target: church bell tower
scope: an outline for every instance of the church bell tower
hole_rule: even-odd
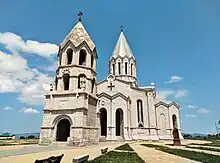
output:
[[[114,75],[116,79],[131,83],[134,86],[136,86],[136,62],[133,54],[130,47],[124,34],[123,27],[122,25],[121,27],[121,31],[117,42],[113,51],[113,54],[109,62],[109,73]]]
[[[51,142],[58,141],[67,141],[67,145],[81,146],[89,144],[94,144],[98,143],[98,128],[96,110],[97,101],[96,92],[96,68],[97,54],[95,45],[82,24],[82,15],[81,11],[78,15],[78,21],[73,28],[60,45],[58,54],[59,60],[59,64],[56,72],[56,76],[49,93],[45,94],[46,98],[44,110],[44,115],[41,130],[40,142],[43,142],[44,138]]]

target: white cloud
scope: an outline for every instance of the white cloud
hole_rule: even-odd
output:
[[[198,108],[198,106],[192,105],[188,105],[187,108],[193,109]]]
[[[196,118],[197,116],[198,115],[191,114],[187,114],[184,116],[192,118]]]
[[[35,105],[43,104],[44,96],[46,90],[48,90],[49,86],[49,85],[53,79],[53,78],[47,75],[40,72],[35,68],[30,68],[28,65],[27,61],[18,54],[8,54],[0,51],[0,93],[12,92],[19,93],[18,98],[21,102],[28,104]]]
[[[24,40],[19,36],[15,34],[10,32],[5,32],[7,33],[0,33],[0,43],[4,45],[5,45],[6,48],[10,50],[17,50],[22,52],[31,53],[39,55],[43,57],[50,57],[50,56],[58,53],[58,51],[59,47],[55,44],[47,43],[41,43],[37,41],[29,40]]]
[[[22,112],[26,114],[39,114],[40,112],[39,111],[32,108],[23,108],[19,111]]]
[[[205,108],[201,108],[198,110],[196,111],[201,114],[205,114],[210,113],[210,110],[209,110]]]
[[[186,97],[189,91],[187,90],[176,90],[174,96],[176,99],[180,99],[181,98]]]
[[[15,109],[9,106],[7,106],[2,109],[4,110],[13,110]]]
[[[168,89],[164,89],[166,90],[159,90],[157,93],[157,97],[158,99],[167,103],[169,103],[171,102],[170,99],[174,100],[172,99],[176,98],[174,99],[179,99],[183,98],[187,96],[189,91],[187,90],[181,89],[183,90]]]
[[[185,78],[178,76],[171,76],[169,80],[164,83],[176,83],[181,81]]]
[[[26,84],[20,91],[20,96],[18,98],[20,101],[26,104],[36,105],[41,104],[43,104],[44,100],[44,95],[46,90],[47,91],[49,90],[49,86],[52,81],[54,78],[44,74],[40,73],[36,78]]]
[[[157,95],[158,99],[167,103],[170,103],[172,101],[168,100],[169,97],[174,94],[174,91],[172,90],[159,90],[157,93]]]

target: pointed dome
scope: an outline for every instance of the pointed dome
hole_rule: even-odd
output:
[[[87,43],[90,49],[91,50],[93,51],[95,47],[95,45],[81,22],[82,21],[79,21],[70,32],[66,37],[62,43],[60,44],[61,48],[62,49],[66,44],[69,40],[73,43],[75,47],[78,47],[84,40]]]
[[[111,57],[116,58],[119,56],[122,57],[128,56],[128,58],[132,58],[133,57],[135,59],[129,45],[123,32],[122,30],[119,37],[119,38],[113,51],[113,56]]]

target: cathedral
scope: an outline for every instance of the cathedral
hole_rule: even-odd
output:
[[[53,83],[51,84],[50,89],[45,95],[45,101],[43,118],[41,127],[39,144],[48,144],[55,143],[60,141],[72,146],[83,146],[92,144],[96,144],[101,141],[118,141],[151,140],[168,140],[173,139],[173,130],[177,129],[180,139],[182,139],[180,123],[179,107],[175,102],[167,103],[159,100],[156,93],[155,84],[152,82],[149,86],[143,87],[139,87],[137,83],[136,64],[137,64],[134,56],[122,29],[109,61],[109,74],[105,80],[97,81],[96,76],[96,67],[98,59],[98,55],[96,50],[96,46],[82,24],[81,17],[79,17],[79,20],[60,45],[58,53],[59,63],[56,71],[56,75]]]

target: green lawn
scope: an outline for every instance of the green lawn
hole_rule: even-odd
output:
[[[100,156],[94,159],[95,160],[88,161],[88,163],[144,163],[146,162],[142,160],[137,154],[132,152],[133,153],[129,152],[121,152],[111,151],[106,154]]]
[[[0,142],[0,146],[5,146],[20,145],[27,145],[34,144],[38,144],[39,140],[40,139],[23,139],[21,140],[1,140]]]
[[[213,148],[200,146],[199,147],[191,146],[186,146],[186,148],[198,149],[203,150],[207,150],[211,151],[220,152],[220,149]]]
[[[220,156],[216,156],[216,155],[209,154],[202,152],[198,152],[185,150],[179,149],[170,148],[163,146],[151,144],[142,144],[142,145],[147,147],[154,148],[157,150],[165,152],[171,154],[186,158],[197,161],[204,163],[219,163],[220,161]]]
[[[220,141],[214,141],[211,143],[200,144],[196,143],[192,143],[189,145],[196,145],[205,146],[209,146],[220,147]]]
[[[114,149],[119,150],[130,151],[134,151],[127,142],[126,144],[124,144]]]

